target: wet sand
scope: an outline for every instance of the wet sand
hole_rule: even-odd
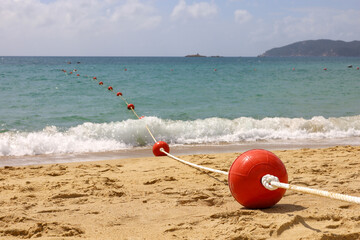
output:
[[[29,238],[44,239],[323,239],[360,239],[360,205],[296,192],[289,190],[278,204],[271,208],[259,210],[246,209],[236,202],[230,193],[225,175],[206,173],[187,166],[167,157],[142,157],[90,162],[68,163],[22,166],[5,166],[0,168],[0,239],[25,239]],[[347,194],[360,197],[360,146],[338,146],[318,149],[305,148],[297,150],[276,150],[272,151],[285,163],[291,184]],[[204,166],[227,171],[240,152],[235,153],[181,155],[181,158]]]

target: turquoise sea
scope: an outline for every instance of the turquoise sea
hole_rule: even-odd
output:
[[[243,57],[197,58],[173,57],[5,57],[0,57],[0,157],[104,152],[142,148],[151,148],[154,142],[145,128],[146,123],[159,141],[163,140],[174,146],[225,144],[242,144],[256,142],[306,142],[311,140],[360,143],[360,58],[318,57],[271,58]],[[138,114],[146,117],[139,120],[128,110],[124,101],[114,94],[120,91],[129,103],[133,103]],[[113,92],[107,90],[108,86],[113,86]],[[101,80],[105,85],[98,85]]]

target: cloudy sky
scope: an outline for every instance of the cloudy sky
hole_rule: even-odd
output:
[[[313,39],[328,39],[349,41],[360,40],[360,0],[194,0],[0,0],[0,56],[148,56],[183,56],[187,54],[199,53],[204,55],[241,56],[256,56],[271,48],[285,45],[298,41]]]

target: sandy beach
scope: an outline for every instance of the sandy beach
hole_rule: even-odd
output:
[[[296,192],[289,190],[277,205],[271,208],[259,210],[246,209],[236,202],[230,193],[225,175],[202,172],[166,157],[144,157],[138,158],[88,162],[24,166],[6,166],[0,168],[0,239],[202,239],[360,239],[360,222],[359,205]],[[360,196],[360,146],[339,146],[317,149],[279,150],[273,151],[283,162],[286,166],[291,184],[356,196]],[[241,152],[233,153],[185,155],[180,158],[205,166],[226,171]]]

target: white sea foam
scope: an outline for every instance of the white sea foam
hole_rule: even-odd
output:
[[[157,140],[163,140],[171,144],[205,144],[228,143],[276,140],[285,140],[327,139],[360,137],[360,115],[356,116],[334,118],[314,117],[310,119],[296,118],[270,118],[258,119],[243,117],[232,120],[220,118],[199,119],[194,121],[166,120],[155,117],[149,117],[139,120],[127,120],[119,122],[103,123],[85,123],[63,131],[54,126],[50,126],[38,132],[6,132],[0,133],[0,156],[17,156],[62,153],[100,152],[125,149],[142,146],[150,146],[154,143],[146,128],[145,124],[149,127]]]

